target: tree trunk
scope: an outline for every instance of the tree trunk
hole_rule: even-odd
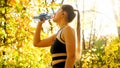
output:
[[[118,36],[120,37],[120,0],[112,0],[112,7],[113,5],[112,9],[113,7],[114,16],[117,28],[118,32]]]
[[[120,26],[117,27],[118,31],[118,35],[120,38]]]

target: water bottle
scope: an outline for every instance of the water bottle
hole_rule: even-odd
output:
[[[51,19],[53,14],[47,13],[42,13],[39,15],[34,17],[35,20],[39,21],[43,21],[43,17],[45,20],[50,20]]]

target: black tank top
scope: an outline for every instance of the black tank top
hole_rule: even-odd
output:
[[[52,45],[50,50],[51,54],[62,53],[66,53],[66,45],[60,41],[59,40],[58,38],[56,38],[53,44],[54,45]],[[51,67],[53,68],[64,68],[65,66],[65,62],[61,62],[61,63],[56,64]],[[53,60],[66,59],[68,57],[66,56],[61,56],[57,57],[52,57],[52,61]],[[61,36],[62,32],[61,30],[60,36],[60,40],[63,40],[61,41],[65,42],[62,38]],[[58,33],[60,31],[59,29]],[[73,67],[75,68],[75,66]]]
[[[51,54],[60,53],[66,53],[66,45],[58,40],[58,38],[56,38],[52,46],[51,47]]]
[[[66,53],[66,45],[60,41],[59,40],[58,38],[56,38],[53,44],[54,45],[52,45],[50,50],[51,54],[64,53]],[[66,57],[68,56],[60,56],[56,57],[52,57],[52,61],[53,60],[66,59]],[[63,66],[65,65],[65,62],[61,62],[63,63],[59,63],[53,66]],[[63,40],[62,40],[61,36],[62,32],[62,30],[60,34],[60,40],[65,41]],[[53,68],[54,68],[55,67],[53,67]]]

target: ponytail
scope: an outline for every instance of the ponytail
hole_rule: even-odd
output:
[[[80,60],[81,56],[82,49],[80,48],[82,48],[81,43],[81,28],[80,19],[80,15],[79,10],[73,10],[77,12],[77,30],[76,28],[77,32],[77,41],[76,54],[76,61]]]

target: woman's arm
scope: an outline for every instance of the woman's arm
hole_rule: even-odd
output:
[[[67,26],[64,30],[63,35],[65,42],[66,46],[67,56],[65,67],[66,68],[74,68],[75,56],[75,33],[73,29],[69,26]]]
[[[52,42],[53,44],[55,37],[56,39],[56,35],[54,35],[48,38],[41,40],[40,35],[41,35],[42,23],[44,23],[44,21],[40,22],[39,22],[36,29],[34,36],[34,43],[33,41],[34,46],[39,47],[46,47],[52,45]]]

